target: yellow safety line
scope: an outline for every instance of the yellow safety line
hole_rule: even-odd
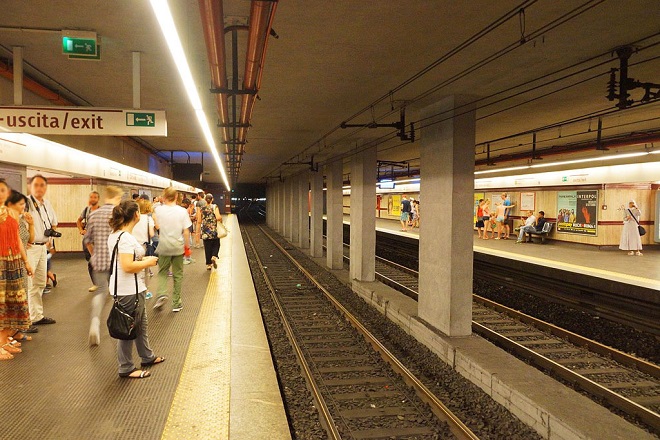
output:
[[[488,253],[496,255],[507,256],[513,255],[521,258],[513,258],[519,261],[523,261],[548,267],[562,268],[563,267],[573,269],[578,273],[582,273],[589,272],[601,275],[605,278],[612,280],[621,279],[634,280],[646,284],[646,287],[656,288],[660,283],[656,280],[623,273],[606,270],[564,262],[525,255],[478,246],[474,246],[474,249],[483,253]]]
[[[200,310],[179,381],[161,439],[229,439],[230,406],[231,326],[231,245],[222,245],[217,270],[213,270]]]

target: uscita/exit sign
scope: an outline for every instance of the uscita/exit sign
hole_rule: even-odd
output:
[[[86,56],[97,56],[97,36],[95,32],[83,31],[62,31],[62,53],[65,54],[81,55]]]

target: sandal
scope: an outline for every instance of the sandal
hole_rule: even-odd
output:
[[[133,379],[139,379],[149,377],[151,376],[150,372],[145,370],[140,370],[136,368],[135,367],[132,371],[125,373],[119,373],[119,377]],[[138,375],[134,375],[135,373],[139,373]]]
[[[23,333],[20,331],[16,331],[11,337],[18,341],[31,341],[32,339],[32,337]]]
[[[18,348],[22,346],[22,344],[12,337],[8,337],[8,343],[14,347]]]
[[[142,368],[152,366],[158,364],[159,364],[165,361],[165,357],[161,356],[158,356],[151,361],[146,363],[141,363]]]
[[[22,349],[14,346],[9,342],[6,343],[0,347],[1,348],[10,353],[13,354],[22,352]]]
[[[10,360],[14,358],[14,356],[10,353],[2,348],[0,348],[0,360]]]

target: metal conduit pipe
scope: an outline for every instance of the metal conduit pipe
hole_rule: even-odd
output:
[[[660,134],[650,134],[630,135],[620,139],[614,139],[602,142],[600,147],[608,148],[627,147],[647,143],[651,143],[660,142]],[[589,142],[582,145],[574,145],[556,146],[541,150],[537,150],[538,155],[545,157],[561,154],[566,154],[568,155],[588,151],[596,150],[599,145],[595,142]],[[530,151],[508,154],[495,157],[491,157],[491,161],[499,164],[509,162],[513,162],[519,160],[525,160],[530,158]],[[488,165],[488,159],[480,159],[475,161],[475,166]]]
[[[57,93],[47,88],[39,83],[24,75],[23,83],[23,87],[33,93],[49,101],[54,105],[69,106],[76,105]],[[13,70],[9,65],[1,61],[0,62],[0,76],[12,81],[14,77]]]
[[[268,37],[269,37],[276,8],[277,2],[267,1],[253,0],[251,6],[244,79],[243,84],[243,89],[258,91],[262,76]],[[238,139],[244,141],[247,134],[247,125],[251,119],[252,111],[256,98],[256,94],[243,95],[241,110],[240,121],[242,126],[239,131]],[[243,148],[242,143],[238,152],[242,153]]]
[[[213,87],[226,89],[228,84],[227,80],[226,67],[224,21],[222,0],[199,0],[199,4],[200,12],[211,73]],[[228,98],[227,94],[216,94],[216,104],[219,117],[222,126],[222,139],[226,141],[229,137],[227,124],[229,123],[228,110]],[[227,146],[224,153],[228,153]]]

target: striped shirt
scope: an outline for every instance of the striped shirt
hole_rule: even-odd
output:
[[[105,204],[91,213],[86,226],[86,233],[83,240],[84,245],[93,244],[93,252],[90,261],[94,271],[109,271],[110,267],[111,257],[107,245],[109,235],[113,232],[109,222],[112,217],[112,212],[115,206],[111,204]]]

